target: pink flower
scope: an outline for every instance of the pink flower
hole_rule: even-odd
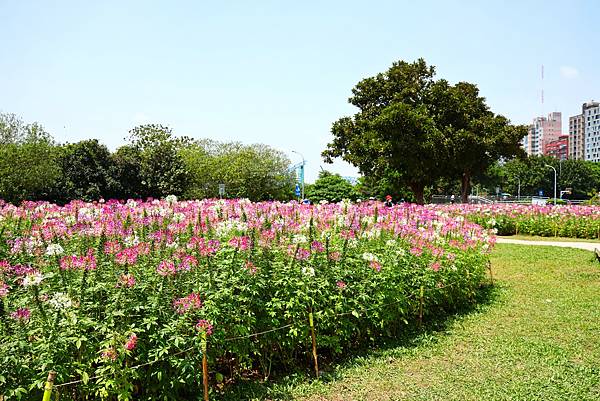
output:
[[[201,332],[202,332],[206,333],[207,337],[213,333],[213,326],[208,320],[202,319],[197,322],[195,328]]]
[[[228,243],[231,247],[236,248],[243,251],[248,250],[250,246],[250,241],[249,237],[245,236],[240,236],[242,237],[234,237],[230,239]]]
[[[112,255],[113,255],[119,252],[122,248],[121,244],[117,241],[116,240],[114,241],[110,241],[106,242],[104,246],[104,250],[105,254]]]
[[[183,270],[187,271],[191,270],[191,268],[196,266],[198,265],[198,261],[197,260],[194,256],[188,255],[182,255],[180,258],[181,262],[179,264],[177,268],[178,272]]]
[[[369,262],[369,266],[373,269],[378,272],[381,270],[381,264],[377,261],[374,260]]]
[[[413,255],[419,257],[417,256],[421,256],[423,252],[423,249],[418,247],[412,247],[409,252]]]
[[[135,278],[133,274],[121,274],[120,278],[119,276],[119,281],[117,285],[119,287],[124,287],[131,288],[135,286],[136,282]]]
[[[9,286],[2,281],[0,281],[0,298],[6,297],[8,295],[9,291]]]
[[[295,257],[298,260],[307,260],[310,256],[310,250],[302,248],[298,248],[296,252]]]
[[[336,286],[341,289],[343,289],[347,286],[345,282],[340,280],[336,282]]]
[[[341,256],[340,252],[335,251],[330,253],[329,254],[329,259],[335,261],[339,261],[341,257]]]
[[[442,265],[438,262],[434,262],[431,266],[432,270],[435,270],[433,271],[438,272],[441,266]]]
[[[173,306],[177,314],[183,314],[190,310],[198,309],[202,308],[203,304],[201,299],[200,294],[192,292],[188,295],[184,297],[173,300]]]
[[[136,347],[138,336],[134,333],[130,335],[130,336],[126,343],[124,345],[124,349],[131,351],[132,350]]]
[[[175,275],[177,271],[173,262],[164,260],[163,261],[162,260],[157,268],[157,273],[162,276],[164,277],[169,276],[173,276]]]
[[[30,318],[31,313],[29,309],[27,308],[18,308],[17,310],[13,311],[10,315],[10,317],[20,322],[24,322],[29,320]]]
[[[325,249],[322,243],[318,241],[313,241],[311,244],[311,250],[315,252],[324,252],[325,250]]]
[[[257,267],[250,261],[246,261],[244,265],[244,268],[251,274],[255,274],[257,270]]]
[[[104,359],[114,361],[117,359],[117,354],[116,350],[112,347],[110,347],[102,351],[101,356]]]

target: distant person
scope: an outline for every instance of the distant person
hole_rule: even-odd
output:
[[[450,198],[450,203],[453,204],[455,203],[455,196],[453,193]]]
[[[385,206],[387,207],[391,207],[393,206],[392,197],[389,195],[387,195],[385,199],[386,199],[384,203]]]

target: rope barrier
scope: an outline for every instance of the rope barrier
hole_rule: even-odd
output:
[[[375,306],[371,308],[365,308],[358,311],[345,312],[332,315],[328,317],[340,317],[358,314],[364,314],[373,310],[405,302],[416,297],[417,293],[410,293],[403,298],[392,302]],[[293,322],[283,326],[242,336],[231,337],[222,339],[223,342],[225,342],[258,337],[262,335],[281,330],[294,326],[297,322]],[[132,366],[128,369],[138,369],[142,367],[149,366],[159,362],[163,362],[169,359],[194,350],[197,347],[189,347],[189,348],[179,351],[164,358]],[[102,375],[98,375],[90,377],[85,380],[81,379],[71,381],[66,383],[54,384],[53,387],[55,390],[59,388],[75,384],[86,382],[103,377]],[[431,288],[423,288],[423,292],[435,291],[450,287],[459,284],[459,280],[455,282]]]

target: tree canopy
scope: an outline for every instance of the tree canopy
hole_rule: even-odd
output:
[[[424,203],[424,189],[442,177],[461,177],[463,200],[468,194],[472,176],[484,171],[499,158],[520,155],[519,142],[526,133],[526,128],[512,126],[506,118],[492,113],[475,85],[463,81],[451,86],[446,80],[435,80],[435,68],[427,65],[422,58],[412,63],[397,61],[384,73],[360,81],[352,91],[353,95],[348,101],[360,110],[352,117],[343,117],[332,124],[333,139],[322,154],[327,163],[338,157],[358,167],[363,175],[377,179],[397,177],[396,187],[410,186],[418,203]]]

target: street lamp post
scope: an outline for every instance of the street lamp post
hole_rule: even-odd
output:
[[[518,201],[520,201],[520,197],[521,185],[520,177],[516,177],[518,181]]]
[[[300,172],[301,190],[301,197],[303,201],[304,199],[304,167],[306,163],[304,156],[299,152],[294,150],[293,149],[292,153],[295,153],[301,156],[302,160],[302,162],[300,166]]]
[[[554,171],[554,205],[556,205],[557,184],[557,171],[553,166],[546,164],[545,166],[553,169]]]

